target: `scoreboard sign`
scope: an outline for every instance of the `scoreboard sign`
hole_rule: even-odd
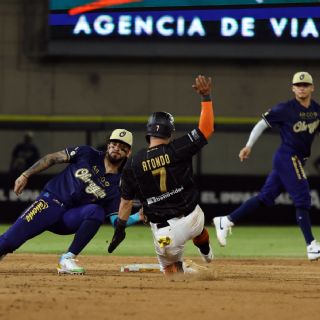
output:
[[[223,1],[195,0],[186,1],[126,0],[100,0],[96,1],[80,0],[51,0],[48,22],[49,28],[49,34],[48,53],[52,55],[76,55],[130,57],[180,57],[191,58],[195,57],[246,58],[301,58],[318,59],[320,52],[319,46],[320,34],[320,1],[265,1],[261,0],[253,1],[245,0]]]

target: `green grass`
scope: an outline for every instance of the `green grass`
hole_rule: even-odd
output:
[[[247,227],[239,226],[233,229],[233,233],[228,239],[228,245],[224,248],[219,247],[215,235],[215,231],[212,226],[208,226],[208,228],[216,257],[243,258],[268,257],[286,257],[305,258],[306,253],[306,249],[300,229],[296,226],[282,227],[261,227],[253,226]],[[147,226],[135,226],[127,229],[127,236],[125,240],[113,254],[123,256],[155,256],[151,231]],[[46,232],[28,241],[16,251],[22,253],[48,253],[59,254],[66,251],[74,236],[61,236],[53,234],[49,232]],[[107,255],[106,249],[107,245],[106,240],[111,240],[113,232],[112,226],[103,226],[85,249],[82,254],[89,255]],[[185,256],[198,256],[197,250],[190,240],[186,246]],[[313,227],[314,235],[320,239],[320,227]],[[8,225],[0,225],[0,233],[3,233],[8,227]]]

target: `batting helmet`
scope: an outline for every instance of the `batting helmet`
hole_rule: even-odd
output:
[[[149,118],[147,123],[146,138],[146,139],[149,143],[150,139],[150,136],[162,138],[169,138],[175,129],[173,116],[169,113],[165,112],[154,112]]]

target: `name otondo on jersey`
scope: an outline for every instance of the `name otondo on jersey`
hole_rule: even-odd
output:
[[[100,187],[91,179],[92,175],[89,171],[89,170],[85,168],[80,168],[82,169],[78,169],[75,173],[75,177],[79,179],[84,182],[87,186],[86,185],[85,192],[88,194],[93,194],[96,198],[101,199],[107,196],[104,190]]]
[[[154,157],[147,160],[141,162],[142,167],[144,172],[162,167],[168,164],[170,164],[170,158],[168,154],[164,154],[157,157]]]
[[[48,208],[49,206],[47,202],[41,199],[42,200],[36,201],[35,201],[33,205],[26,210],[26,212],[20,217],[22,218],[28,222],[32,221],[35,216],[39,213]]]

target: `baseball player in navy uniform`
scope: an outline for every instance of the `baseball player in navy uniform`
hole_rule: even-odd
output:
[[[61,256],[58,266],[58,273],[85,274],[84,268],[78,265],[75,258],[95,235],[101,225],[105,221],[106,215],[117,212],[120,200],[120,178],[122,169],[131,150],[132,142],[132,133],[124,129],[117,129],[112,132],[105,152],[98,151],[88,146],[70,147],[58,152],[46,155],[19,176],[15,182],[14,190],[17,195],[21,194],[31,176],[59,163],[70,163],[64,170],[48,182],[35,202],[25,210],[12,226],[0,237],[0,256],[3,257],[19,248],[23,243],[47,230],[60,235],[75,234],[74,238],[67,252]]]
[[[310,261],[320,259],[320,245],[315,239],[312,233],[309,212],[311,205],[311,201],[309,185],[303,166],[310,155],[311,146],[315,136],[319,129],[320,113],[320,106],[311,98],[314,88],[312,76],[306,72],[298,72],[293,76],[292,83],[292,88],[295,98],[287,102],[278,104],[269,111],[262,115],[262,119],[256,124],[251,133],[248,141],[246,145],[240,152],[239,157],[241,161],[248,159],[252,148],[255,143],[264,130],[268,127],[278,127],[280,130],[281,144],[275,153],[273,159],[273,168],[259,194],[245,202],[237,209],[228,216],[218,217],[213,219],[218,240],[221,246],[225,246],[228,232],[232,226],[244,216],[258,210],[261,206],[272,206],[280,193],[286,190],[292,199],[296,210],[296,218],[304,237],[307,247],[307,256]]]
[[[175,129],[173,116],[166,112],[155,112],[151,115],[147,124],[146,137],[149,147],[141,150],[126,163],[121,180],[121,201],[119,209],[119,220],[112,240],[108,248],[109,253],[113,251],[125,237],[126,222],[132,209],[132,200],[136,197],[142,202],[145,218],[150,224],[154,239],[154,244],[161,270],[166,274],[183,272],[183,257],[185,242],[191,239],[198,248],[204,261],[209,262],[213,259],[212,249],[210,245],[208,232],[204,227],[204,214],[198,203],[198,192],[193,179],[192,164],[192,157],[198,153],[207,143],[207,139],[212,135],[214,119],[213,108],[211,98],[211,80],[203,76],[198,76],[193,87],[202,97],[202,108],[198,127],[187,134],[175,140],[171,140],[172,133]]]

